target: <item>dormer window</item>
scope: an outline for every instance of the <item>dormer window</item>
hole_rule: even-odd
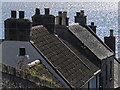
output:
[[[23,56],[27,53],[25,53],[25,48],[19,48],[19,56]]]

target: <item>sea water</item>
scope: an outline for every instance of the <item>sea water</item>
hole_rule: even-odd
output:
[[[69,19],[69,23],[71,24],[74,23],[74,17],[76,14],[76,12],[80,12],[80,10],[84,10],[85,14],[87,17],[87,24],[90,25],[92,21],[93,22],[94,22],[97,27],[97,34],[101,39],[103,42],[105,36],[109,36],[110,33],[109,30],[112,29],[114,30],[114,35],[116,38],[116,54],[117,58],[119,56],[120,58],[119,41],[120,43],[118,36],[119,38],[120,31],[118,31],[118,3],[116,2],[2,2],[2,7],[1,11],[2,17],[0,31],[0,38],[4,38],[4,20],[5,20],[10,17],[11,17],[11,10],[16,10],[17,12],[17,18],[18,16],[18,11],[23,10],[25,11],[25,18],[30,19],[31,21],[31,16],[35,14],[35,8],[39,8],[41,14],[44,14],[44,8],[49,7],[50,9],[50,14],[52,14],[56,16],[58,15],[58,11],[67,11]]]

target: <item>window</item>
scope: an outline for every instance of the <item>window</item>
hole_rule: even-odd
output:
[[[96,90],[98,87],[98,79],[96,74]]]
[[[102,86],[102,82],[101,73],[99,75],[99,90],[101,90]]]
[[[99,75],[99,90],[103,90],[103,77],[101,72]]]
[[[19,48],[19,56],[24,56],[25,54],[25,48]]]
[[[112,61],[110,61],[110,81],[112,78]]]
[[[88,90],[90,90],[90,82],[88,82]]]
[[[106,81],[106,85],[107,83],[107,79],[108,75],[107,64],[106,67],[106,77],[105,75]]]

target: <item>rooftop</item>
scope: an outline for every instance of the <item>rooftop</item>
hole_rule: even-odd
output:
[[[81,27],[83,26],[77,25],[71,25],[68,27],[70,32],[74,34],[76,37],[77,38],[91,51],[92,51],[92,53],[96,55],[100,60],[104,59],[113,55],[112,49],[111,51],[110,48],[103,43],[97,36],[98,35],[94,35],[96,34],[91,31],[93,33],[89,33],[91,32],[89,31],[85,28]]]
[[[59,88],[60,86],[60,88],[64,87],[62,83],[55,77],[54,76],[45,66],[45,65],[41,63],[39,64],[38,64],[30,68],[27,68],[26,71],[31,74],[36,76],[42,79],[44,79],[54,84],[55,85],[57,85],[55,86]]]
[[[85,57],[84,57],[80,54],[79,56],[74,52],[63,42],[57,37],[53,35],[49,34],[49,33],[46,28],[41,25],[42,26],[36,26],[32,27],[32,30],[31,43],[45,59],[64,80],[70,85],[70,87],[74,88],[78,88],[82,87],[85,83],[93,77],[95,72],[96,72],[100,69],[97,66],[93,65],[94,66],[90,65],[93,63],[88,63],[86,62],[91,62]]]

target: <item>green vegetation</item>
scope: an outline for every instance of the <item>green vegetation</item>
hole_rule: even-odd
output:
[[[54,82],[51,78],[47,78],[44,74],[43,76],[39,71],[39,68],[43,67],[43,64],[39,64],[35,66],[32,68],[28,68],[30,67],[26,68],[26,70],[25,71],[31,74],[40,78],[41,79],[48,81],[52,83],[56,86],[57,86],[56,83],[57,82]]]

